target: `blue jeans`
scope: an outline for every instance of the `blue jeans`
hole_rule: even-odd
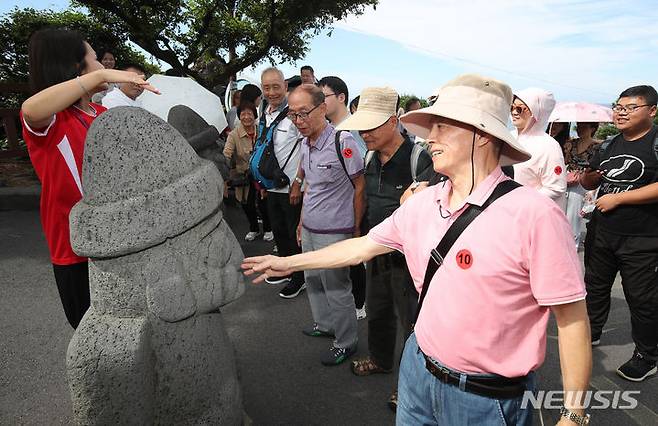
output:
[[[496,399],[482,396],[467,392],[459,387],[439,381],[425,368],[425,359],[417,344],[415,332],[407,339],[400,368],[398,389],[399,393],[396,420],[396,425],[448,425],[452,426],[467,425],[532,425],[532,407],[520,408],[522,397],[514,399]],[[527,387],[534,392],[536,386],[534,373],[529,373]]]

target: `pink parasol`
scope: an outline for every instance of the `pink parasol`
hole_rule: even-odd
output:
[[[612,122],[612,110],[611,108],[596,104],[583,102],[558,102],[549,118],[549,122]]]

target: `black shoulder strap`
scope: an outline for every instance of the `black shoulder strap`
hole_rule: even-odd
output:
[[[340,130],[335,132],[335,139],[334,143],[336,151],[339,161],[353,188],[355,188],[355,185],[351,178],[347,169],[346,166],[342,153],[341,145],[340,140],[340,135],[343,131],[344,130]]]
[[[449,228],[435,249],[431,251],[427,267],[415,317],[414,324],[417,320],[424,300],[432,279],[438,269],[442,264],[445,257],[458,238],[474,219],[491,204],[497,199],[522,185],[512,180],[506,180],[499,183],[489,197],[482,206],[473,205],[469,205],[466,209],[453,223]]]
[[[653,150],[657,161],[658,159],[658,131],[654,139],[653,146]]]
[[[283,165],[283,166],[280,167],[282,171],[284,171],[294,152],[299,144],[304,138],[303,137],[298,139],[297,139],[292,149]]]
[[[604,158],[605,153],[606,154],[609,147],[612,143],[617,135],[613,135],[606,138],[599,146],[599,154],[600,158]]]

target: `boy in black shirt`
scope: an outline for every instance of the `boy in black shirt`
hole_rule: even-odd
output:
[[[590,168],[581,178],[581,185],[587,189],[599,188],[599,194],[594,215],[588,227],[589,235],[585,256],[585,281],[587,288],[587,302],[593,345],[599,344],[602,331],[610,309],[610,291],[617,273],[621,272],[623,289],[631,314],[632,337],[636,346],[632,359],[618,368],[617,373],[626,380],[641,381],[657,372],[658,348],[658,150],[658,128],[652,124],[656,114],[658,94],[652,86],[636,86],[623,91],[613,109],[614,123],[621,133],[595,153],[590,163]]]

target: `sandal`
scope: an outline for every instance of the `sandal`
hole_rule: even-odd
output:
[[[398,391],[396,390],[390,397],[388,401],[388,405],[390,409],[394,412],[396,412],[397,407],[398,403]]]
[[[370,356],[365,358],[359,359],[352,362],[351,367],[352,373],[358,376],[365,376],[378,373],[382,373],[387,374],[392,372],[392,369],[385,369],[376,364]]]

